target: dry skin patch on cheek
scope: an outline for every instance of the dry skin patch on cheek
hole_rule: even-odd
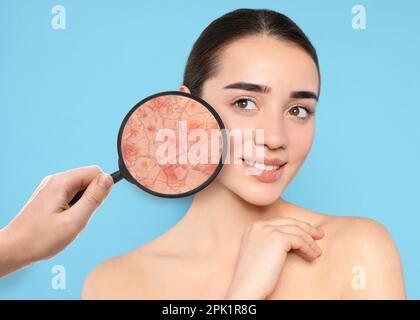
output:
[[[126,123],[122,133],[121,146],[122,158],[129,172],[140,184],[153,191],[164,194],[179,194],[193,190],[209,179],[217,168],[217,164],[211,161],[211,154],[209,149],[207,162],[195,164],[188,161],[183,163],[178,160],[180,154],[188,153],[192,148],[196,148],[207,142],[199,139],[188,139],[185,146],[179,140],[180,122],[187,124],[186,128],[187,138],[196,130],[204,130],[210,140],[211,130],[220,129],[216,120],[209,110],[191,98],[173,95],[155,97],[148,101],[134,111]],[[156,157],[158,148],[164,142],[156,140],[156,134],[162,129],[171,129],[174,133],[177,159],[175,164],[160,164]],[[222,146],[220,142],[219,159],[222,151]],[[208,140],[207,144],[210,149],[210,141]]]

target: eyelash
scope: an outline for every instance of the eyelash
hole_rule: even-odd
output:
[[[297,105],[293,105],[292,108],[299,107],[304,108],[308,115],[306,116],[308,117],[295,117],[302,121],[307,120],[313,116],[314,115],[314,111],[312,111],[308,108],[307,107],[302,105],[296,104]]]
[[[231,105],[236,108],[240,110],[238,111],[245,112],[249,112],[253,111],[252,109],[250,110],[244,109],[237,106],[236,103],[240,101],[250,101],[254,103],[255,105],[256,103],[257,102],[252,99],[244,97],[240,98],[239,98],[232,103]]]
[[[310,117],[314,115],[314,111],[311,111],[310,109],[303,105],[298,104],[294,104],[291,109],[297,107],[303,108],[308,114],[308,116],[306,117],[295,117],[302,121],[305,120],[309,119]],[[240,112],[249,112],[254,111],[253,109],[249,110],[241,108],[237,106],[236,105],[237,102],[245,100],[246,101],[250,101],[254,103],[255,105],[256,101],[252,100],[254,99],[243,97],[234,101],[231,105],[236,108],[239,109]]]

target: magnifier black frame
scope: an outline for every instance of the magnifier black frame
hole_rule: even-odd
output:
[[[176,198],[187,197],[200,191],[206,187],[216,178],[223,166],[223,161],[225,158],[227,150],[227,140],[225,128],[223,121],[211,105],[204,100],[191,94],[179,91],[164,91],[149,96],[140,101],[127,113],[121,124],[118,135],[117,144],[119,162],[119,176],[134,184],[143,190],[155,196],[166,198]],[[121,143],[122,135],[127,122],[133,113],[140,107],[148,101],[152,99],[164,95],[176,95],[190,98],[200,103],[208,109],[216,120],[221,130],[223,141],[223,147],[221,156],[218,164],[215,170],[209,178],[205,182],[194,189],[190,190],[190,191],[178,194],[170,194],[160,193],[149,189],[140,184],[130,173],[125,164],[122,156]]]

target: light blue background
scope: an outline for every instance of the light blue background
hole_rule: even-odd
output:
[[[408,297],[420,299],[420,216],[419,182],[420,178],[420,107],[417,96],[420,88],[420,2],[416,1],[233,1],[98,1],[0,1],[0,107],[1,113],[0,136],[0,227],[6,225],[19,210],[45,175],[85,165],[98,164],[109,173],[117,168],[116,138],[120,123],[126,113],[136,102],[153,93],[179,89],[188,53],[200,32],[214,19],[231,10],[242,7],[274,9],[290,16],[308,35],[318,50],[322,75],[322,92],[316,119],[316,136],[312,150],[300,172],[284,194],[285,199],[317,211],[338,215],[368,216],[383,223],[393,235],[402,257]],[[41,262],[0,280],[0,298],[79,299],[85,277],[96,265],[109,258],[131,250],[162,234],[181,218],[189,206],[191,198],[176,200],[153,197],[125,181],[116,185],[112,193],[91,221],[84,233],[66,250],[50,260]],[[67,9],[67,27],[65,31],[51,29],[51,8],[58,3]],[[57,264],[65,266],[67,273],[67,290],[53,290],[51,286],[51,268]],[[363,4],[367,11],[367,30],[353,30],[351,7],[356,4]]]

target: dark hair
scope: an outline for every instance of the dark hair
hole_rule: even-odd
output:
[[[296,44],[308,53],[315,63],[318,71],[318,77],[320,81],[320,72],[317,54],[315,49],[303,31],[288,17],[280,13],[271,10],[263,9],[238,9],[223,15],[215,20],[206,27],[195,42],[188,58],[184,73],[183,84],[189,88],[192,94],[201,97],[203,83],[215,74],[219,55],[222,48],[238,38],[249,35],[258,34],[272,35],[280,39],[292,42]]]

